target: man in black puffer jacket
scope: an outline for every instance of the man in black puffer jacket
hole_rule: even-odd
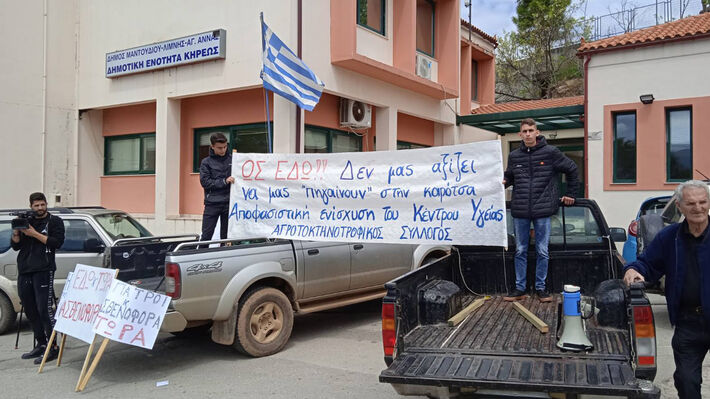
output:
[[[548,248],[550,233],[550,216],[557,213],[560,202],[570,206],[574,203],[579,183],[576,164],[555,147],[547,144],[544,137],[540,136],[534,119],[522,119],[519,135],[522,140],[521,146],[510,153],[503,183],[507,187],[513,184],[513,192],[511,204],[511,211],[514,221],[516,245],[515,263],[516,277],[516,289],[505,298],[508,302],[524,298],[526,289],[527,257],[531,222],[535,233],[536,256],[535,290],[541,302],[550,302],[552,298],[545,288],[549,259]],[[568,193],[560,198],[557,180],[558,173],[565,173]]]
[[[210,143],[209,156],[202,160],[200,167],[200,182],[204,190],[204,207],[201,240],[211,240],[218,220],[220,220],[220,239],[227,238],[230,191],[230,186],[236,180],[231,176],[232,162],[232,155],[227,153],[228,147],[227,139],[223,133],[215,133],[210,136]]]

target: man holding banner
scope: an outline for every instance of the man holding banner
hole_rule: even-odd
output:
[[[230,186],[236,180],[231,176],[232,164],[232,154],[227,154],[228,142],[224,134],[220,133],[215,133],[210,136],[209,156],[203,159],[200,165],[200,182],[204,190],[204,207],[201,240],[211,240],[218,220],[220,224],[220,239],[227,238],[228,215],[229,209]]]
[[[521,146],[510,153],[503,183],[507,187],[513,185],[513,192],[511,204],[511,211],[514,221],[516,248],[515,258],[516,286],[513,292],[503,299],[513,301],[525,298],[528,248],[530,237],[530,225],[533,224],[537,257],[534,288],[541,302],[550,302],[552,298],[545,286],[549,259],[548,248],[551,226],[551,216],[557,213],[560,202],[569,205],[573,205],[579,182],[576,164],[555,147],[547,144],[545,138],[541,136],[534,119],[522,119],[519,135],[522,140]],[[566,196],[558,197],[558,173],[565,173],[567,184]]]

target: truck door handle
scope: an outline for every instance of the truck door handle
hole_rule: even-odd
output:
[[[359,250],[363,248],[364,247],[363,244],[355,244],[353,247],[354,250]]]
[[[307,251],[308,255],[317,255],[319,252],[319,250],[317,249],[310,249]]]

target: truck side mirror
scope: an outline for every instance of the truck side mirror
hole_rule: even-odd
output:
[[[611,228],[610,229],[610,235],[613,241],[616,242],[625,242],[627,239],[625,228],[613,227]]]
[[[95,253],[100,253],[104,251],[105,250],[105,246],[103,242],[96,238],[89,238],[84,241],[84,252]]]

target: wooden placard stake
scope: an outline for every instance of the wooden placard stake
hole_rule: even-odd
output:
[[[83,391],[88,383],[100,360],[104,352],[109,341],[109,338],[104,338],[100,347],[96,354],[88,371],[84,379],[79,388],[79,391]]]
[[[57,367],[60,367],[66,340],[66,334],[62,334],[61,345],[60,343],[59,350],[57,360]]]
[[[75,388],[75,392],[78,392],[82,381],[88,367],[93,350],[96,339],[95,335],[94,338],[89,346],[85,359],[84,363],[81,370],[80,375]]]
[[[45,365],[46,361],[47,358],[55,339],[56,335],[56,330],[53,330],[50,337],[49,341],[47,344],[40,366],[38,370],[38,374],[41,373]]]
[[[514,302],[513,307],[524,317],[537,328],[540,332],[544,334],[549,332],[549,326],[535,315],[522,305],[518,302]]]

